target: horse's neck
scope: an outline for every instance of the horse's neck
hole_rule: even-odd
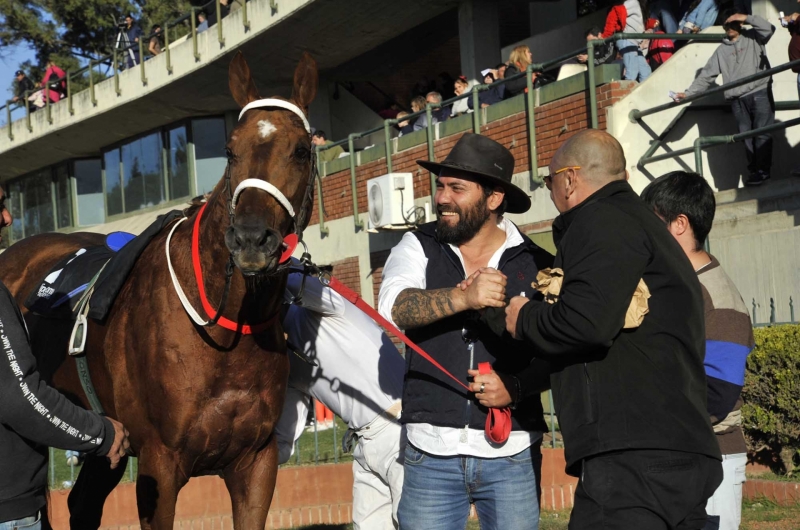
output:
[[[230,257],[230,253],[225,243],[225,234],[230,225],[226,202],[222,198],[209,202],[203,214],[200,225],[199,250],[202,274],[207,297],[214,310],[219,310],[226,282],[226,269]],[[229,293],[222,314],[227,318],[236,322],[244,320],[249,324],[257,324],[266,320],[272,316],[279,310],[282,299],[282,290],[285,282],[283,276],[279,275],[247,282],[239,270],[234,267]],[[186,223],[190,225],[190,238],[194,227],[194,217]]]

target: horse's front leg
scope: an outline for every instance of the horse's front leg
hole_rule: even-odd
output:
[[[266,447],[257,453],[249,453],[227,467],[224,472],[224,479],[232,501],[232,515],[235,530],[264,530],[276,482],[278,467],[278,450],[276,441],[273,436]]]
[[[156,446],[148,445],[143,447],[139,459],[139,466],[136,487],[138,511],[142,530],[172,530],[174,521],[178,493],[188,480],[188,476],[180,469],[180,462],[177,456],[163,446]]]

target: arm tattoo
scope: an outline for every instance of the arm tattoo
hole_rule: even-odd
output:
[[[431,290],[411,288],[403,290],[397,297],[392,310],[392,318],[397,326],[402,329],[411,329],[423,326],[452,315],[457,312],[452,299],[452,288],[446,288]]]

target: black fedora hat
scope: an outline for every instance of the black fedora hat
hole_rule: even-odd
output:
[[[452,169],[475,175],[478,179],[500,186],[504,189],[507,202],[506,212],[511,213],[524,213],[531,207],[531,199],[523,190],[512,183],[512,177],[515,163],[515,159],[509,150],[502,145],[491,139],[479,134],[467,133],[462,136],[447,156],[444,161],[440,163],[422,160],[416,161],[419,165],[435,174],[440,176],[442,169]]]

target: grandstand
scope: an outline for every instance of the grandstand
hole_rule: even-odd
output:
[[[515,181],[531,194],[534,206],[528,213],[510,217],[540,245],[553,251],[550,225],[557,213],[540,181],[554,152],[566,137],[594,125],[615,134],[625,148],[632,185],[639,191],[654,177],[674,169],[696,169],[694,152],[641,164],[643,160],[694,146],[696,138],[736,133],[735,121],[719,94],[633,120],[632,113],[667,103],[667,90],[684,90],[717,46],[720,27],[706,29],[707,38],[689,43],[641,85],[622,80],[619,65],[607,65],[563,79],[483,109],[398,138],[397,129],[377,114],[386,104],[403,102],[421,76],[434,81],[441,72],[478,79],[480,70],[498,64],[517,44],[529,44],[536,62],[558,64],[558,59],[583,47],[583,31],[603,19],[603,10],[578,18],[575,0],[549,2],[458,0],[252,0],[211,28],[168,43],[168,51],[128,70],[115,70],[109,78],[33,114],[8,110],[10,121],[0,128],[0,182],[8,192],[15,221],[4,240],[16,241],[34,234],[51,231],[140,232],[157,216],[214,187],[225,165],[224,143],[236,120],[237,109],[227,89],[227,66],[235,51],[244,51],[262,95],[288,94],[294,65],[304,49],[319,61],[322,87],[310,111],[310,122],[351,154],[321,165],[315,211],[305,237],[315,262],[335,264],[334,273],[374,304],[384,260],[404,230],[369,230],[366,180],[391,172],[412,172],[415,207],[431,212],[431,178],[413,161],[430,158],[441,159],[465,130],[486,134],[510,147],[516,158]],[[758,189],[741,189],[746,163],[740,143],[705,149],[700,155],[702,172],[717,191],[718,213],[710,244],[761,321],[768,319],[771,298],[778,322],[793,318],[788,297],[799,293],[797,211],[800,207],[800,182],[789,175],[799,164],[800,129],[775,130],[775,161],[772,180]],[[784,70],[773,77],[778,121],[785,122],[798,116],[796,75]],[[777,11],[791,12],[796,4],[778,0],[753,0],[752,11],[777,24]],[[779,27],[767,48],[773,67],[787,62],[788,32]]]

